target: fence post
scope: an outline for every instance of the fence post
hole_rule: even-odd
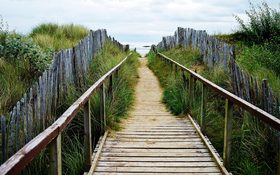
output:
[[[231,102],[227,99],[226,98],[225,105],[225,119],[224,136],[224,140],[223,157],[223,161],[226,168],[229,168],[230,162],[231,142],[232,144],[232,124],[233,110],[233,106],[232,102]]]
[[[92,149],[92,143],[91,126],[91,121],[90,104],[90,100],[89,100],[85,103],[84,108],[84,142],[85,150],[84,154],[85,164],[86,171],[91,167],[91,163]]]
[[[6,122],[5,118],[6,120],[5,116],[2,115],[1,118],[1,139],[2,155],[2,162],[5,162],[6,160],[6,143],[7,145],[6,140]]]
[[[193,77],[190,73],[189,84],[189,111],[191,112],[193,101],[193,90],[194,88],[193,89],[194,83],[193,85],[194,81],[193,82],[194,78]]]
[[[59,133],[59,135],[51,141],[48,147],[49,149],[50,159],[50,163],[49,174],[52,175],[62,175],[62,167],[61,150],[61,133]]]
[[[102,85],[100,87],[100,111],[101,127],[101,133],[104,133],[106,128],[106,115],[105,106],[106,108],[105,103],[105,86],[103,82]]]
[[[206,108],[206,103],[207,99],[206,94],[206,85],[204,84],[202,84],[202,90],[201,109],[200,124],[201,130],[203,134],[205,131],[205,124]]]

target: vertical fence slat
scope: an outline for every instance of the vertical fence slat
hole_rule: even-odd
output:
[[[2,115],[1,118],[1,142],[2,146],[1,144],[2,150],[2,162],[6,161],[6,122],[5,118],[6,120],[5,116]]]

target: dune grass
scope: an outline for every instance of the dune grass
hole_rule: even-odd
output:
[[[30,34],[29,35],[34,41],[36,43],[42,48],[57,51],[75,46],[78,42],[80,40],[85,37],[89,33],[89,29],[81,25],[70,24],[60,25],[53,23],[44,23],[46,24],[41,24],[34,28]]]

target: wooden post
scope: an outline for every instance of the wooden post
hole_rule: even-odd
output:
[[[118,70],[119,69],[116,69],[115,72],[115,78],[118,78],[118,73],[119,75]]]
[[[51,141],[48,147],[49,148],[50,160],[49,174],[52,175],[62,175],[62,167],[61,150],[61,133],[59,133],[59,135]]]
[[[201,107],[201,112],[200,121],[200,125],[202,133],[206,132],[205,131],[205,124],[206,108],[206,104],[207,100],[206,93],[206,86],[207,85],[203,84],[202,87]]]
[[[109,80],[108,92],[108,96],[112,99],[113,99],[113,91],[112,93],[113,89],[112,86],[113,88],[113,75],[110,75]]]
[[[86,171],[90,169],[91,165],[92,147],[92,143],[91,126],[91,121],[90,104],[90,100],[89,100],[85,103],[84,108],[84,142],[85,150],[84,154],[85,166]]]
[[[101,133],[103,134],[105,132],[106,126],[106,115],[105,106],[106,108],[105,103],[105,87],[103,82],[102,85],[100,87],[100,111],[101,127]]]
[[[193,81],[194,83],[193,79],[194,79],[192,75],[190,73],[189,84],[189,111],[191,112],[193,101]]]
[[[187,79],[185,75],[183,68],[182,70],[182,76],[184,84],[184,87],[187,88]]]
[[[226,98],[225,107],[225,119],[224,136],[224,142],[223,157],[223,161],[226,168],[229,168],[230,162],[231,142],[232,144],[232,124],[233,110],[233,106],[232,102],[231,102],[227,99]]]

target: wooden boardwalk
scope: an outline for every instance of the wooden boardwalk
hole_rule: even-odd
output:
[[[146,65],[146,59],[141,59],[141,65],[139,69],[140,78],[136,88],[136,102],[130,118],[125,121],[123,130],[104,137],[100,144],[100,149],[95,153],[95,157],[89,174],[166,174],[222,174],[221,170],[212,155],[213,150],[209,149],[190,120],[185,118],[183,119],[176,117],[166,110],[165,106],[161,102],[162,91],[157,79]]]

